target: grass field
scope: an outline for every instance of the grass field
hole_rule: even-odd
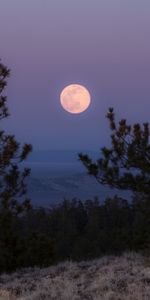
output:
[[[69,261],[47,268],[39,269],[39,268],[20,270],[10,275],[6,274],[2,274],[0,277],[0,300],[13,300],[17,299],[24,300],[98,300],[150,300],[150,264],[148,260],[134,253],[127,253],[120,257],[107,256],[96,260],[77,263]]]

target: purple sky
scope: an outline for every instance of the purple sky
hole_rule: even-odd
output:
[[[108,144],[109,134],[108,125],[105,116],[108,107],[113,106],[116,111],[118,119],[123,117],[127,118],[130,122],[149,121],[150,115],[150,0],[144,0],[49,0],[0,0],[0,56],[2,60],[11,70],[11,77],[9,81],[7,92],[11,117],[3,124],[8,131],[16,134],[17,138],[21,141],[31,142],[35,149],[73,149],[77,150],[92,149],[98,150],[104,144]],[[59,96],[62,89],[70,83],[77,83],[85,85],[91,93],[92,99],[91,107],[84,113],[77,115],[73,115],[66,112],[60,107]]]

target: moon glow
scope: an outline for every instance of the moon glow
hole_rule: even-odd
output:
[[[70,85],[65,87],[61,93],[60,97],[60,101],[63,108],[70,113],[77,114],[84,112],[89,106],[91,101],[91,97],[89,92],[84,86],[77,84],[72,84]]]

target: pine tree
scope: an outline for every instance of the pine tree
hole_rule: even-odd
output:
[[[27,187],[25,182],[30,173],[30,169],[26,168],[20,168],[20,164],[25,160],[32,149],[32,146],[29,144],[24,144],[22,148],[16,140],[14,135],[7,134],[4,130],[0,129],[0,269],[8,269],[12,267],[13,255],[13,251],[15,251],[15,245],[17,242],[14,234],[13,233],[14,220],[17,216],[30,208],[31,206],[30,200],[26,197]],[[0,62],[0,121],[3,122],[3,119],[7,118],[9,114],[7,106],[7,98],[4,94],[4,91],[7,85],[7,80],[10,74],[10,72],[8,68]],[[16,256],[16,252],[14,255]]]
[[[101,157],[97,161],[93,161],[88,155],[80,153],[79,158],[86,168],[89,174],[94,176],[99,183],[105,185],[122,190],[130,190],[135,194],[140,197],[146,198],[150,198],[150,146],[149,139],[150,135],[149,124],[145,123],[141,125],[139,123],[131,125],[128,125],[126,120],[122,119],[117,125],[113,108],[110,108],[108,112],[107,117],[109,121],[111,133],[111,148],[103,147],[101,150]]]

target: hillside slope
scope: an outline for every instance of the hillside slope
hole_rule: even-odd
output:
[[[150,264],[143,258],[135,254],[125,254],[121,257],[105,257],[92,261],[76,263],[71,262],[71,261],[59,264],[48,268],[40,269],[37,268],[24,270],[20,270],[17,272],[10,275],[4,274],[0,275],[0,300],[13,300],[17,299],[24,300],[90,300],[150,300]]]

